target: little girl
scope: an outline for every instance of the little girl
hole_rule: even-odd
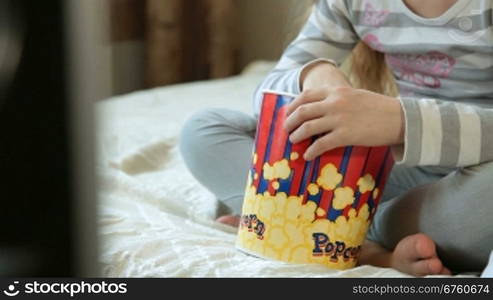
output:
[[[493,248],[493,117],[493,0],[393,0],[381,1],[359,0],[319,0],[300,34],[285,51],[277,66],[258,87],[254,97],[255,117],[225,109],[211,109],[195,114],[186,124],[183,130],[181,144],[182,155],[194,176],[215,194],[227,210],[217,221],[237,227],[245,185],[263,89],[284,91],[299,95],[289,107],[285,127],[293,144],[322,133],[305,153],[305,160],[311,160],[329,150],[348,145],[376,146],[391,145],[396,162],[361,253],[359,263],[394,268],[413,275],[449,274],[453,271],[478,271],[485,267],[489,254]],[[351,81],[337,67],[351,53]]]

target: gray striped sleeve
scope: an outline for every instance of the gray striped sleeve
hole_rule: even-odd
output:
[[[262,90],[273,90],[295,94],[299,94],[301,90],[300,83],[300,76],[303,70],[314,63],[321,61],[337,64],[340,64],[350,53],[358,41],[358,38],[349,20],[347,7],[344,0],[319,0],[313,9],[308,20],[297,37],[287,48],[276,66],[261,83],[257,88],[254,94],[254,113],[257,118],[261,106],[260,104],[263,96]]]
[[[443,137],[441,142],[442,146],[440,157],[440,165],[445,166],[456,166],[458,162],[459,158],[461,144],[460,141],[460,120],[458,112],[455,105],[452,103],[442,103],[439,110],[443,129]]]
[[[481,124],[481,146],[480,161],[483,162],[489,161],[493,161],[493,110],[487,110],[481,109],[483,110],[478,110],[479,115]]]
[[[421,115],[417,103],[411,99],[407,98],[400,98],[401,104],[404,112],[405,122],[405,130],[404,153],[402,159],[396,161],[397,164],[414,165],[418,165],[420,158],[422,154],[421,151],[422,124]]]
[[[400,98],[405,117],[405,137],[403,158],[397,158],[397,163],[409,166],[424,166],[465,167],[493,161],[493,109],[447,101],[439,101],[432,99]]]

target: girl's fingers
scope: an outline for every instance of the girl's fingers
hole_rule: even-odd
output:
[[[305,122],[294,131],[289,137],[291,143],[295,144],[300,142],[313,136],[327,132],[333,129],[333,127],[330,122],[327,118],[318,118]]]
[[[291,114],[287,116],[284,126],[287,132],[291,132],[304,123],[310,120],[316,119],[321,117],[327,113],[324,108],[322,102],[317,102],[311,103],[304,104],[300,106]]]
[[[306,151],[304,155],[304,160],[310,161],[321,155],[326,152],[336,148],[344,146],[344,144],[341,140],[340,136],[335,132],[331,132],[317,139]]]
[[[304,104],[319,101],[325,99],[328,94],[328,90],[325,88],[320,88],[316,89],[308,90],[302,92],[299,96],[296,97],[294,101],[289,104],[286,112],[287,116],[288,116],[294,112],[298,107]]]

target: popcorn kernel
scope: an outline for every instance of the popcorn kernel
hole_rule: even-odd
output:
[[[307,189],[310,195],[314,196],[318,194],[319,194],[320,190],[318,186],[318,185],[312,183],[311,185],[310,183]]]
[[[275,210],[275,204],[272,198],[270,197],[266,197],[263,201],[259,201],[260,203],[259,217],[263,219],[270,220]]]
[[[340,187],[342,188],[337,188],[334,193],[334,198],[332,204],[332,205],[336,210],[340,210],[344,209],[347,205],[352,205],[355,199],[354,195],[354,191],[349,187]]]
[[[329,163],[323,167],[320,175],[318,179],[317,180],[317,184],[322,187],[326,190],[333,190],[342,180],[343,176],[339,173],[337,169],[333,164]]]
[[[309,201],[302,207],[301,212],[301,219],[306,222],[311,222],[314,220],[315,216],[315,211],[317,207],[317,205],[316,203],[312,201]]]
[[[275,195],[274,200],[276,204],[276,209],[278,213],[283,213],[286,207],[288,200],[287,196],[285,192],[280,192]]]
[[[281,179],[285,179],[289,178],[291,171],[291,169],[287,160],[285,159],[282,160],[274,163],[273,167],[269,163],[265,163],[263,167],[263,174],[265,179],[270,180]]]
[[[287,223],[285,227],[285,231],[289,239],[289,246],[292,247],[296,246],[303,243],[304,241],[304,236],[302,231],[300,227],[293,223]]]
[[[297,160],[299,158],[299,154],[296,152],[292,152],[290,155],[290,160],[293,161]]]
[[[296,197],[289,197],[288,199],[286,211],[286,218],[289,220],[297,220],[298,217],[301,213],[302,208],[301,204],[302,200],[300,198]]]
[[[372,191],[375,187],[375,182],[371,174],[366,174],[365,176],[360,178],[357,183],[358,187],[359,185],[359,190],[361,194],[363,194],[369,191]]]

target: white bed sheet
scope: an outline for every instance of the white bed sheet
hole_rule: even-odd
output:
[[[226,107],[251,113],[251,94],[273,64],[258,62],[251,67],[242,75],[228,79],[179,85],[139,92],[106,100],[97,104],[96,111],[98,120],[97,171],[99,178],[101,258],[104,276],[119,277],[408,277],[396,270],[369,266],[362,266],[346,271],[336,271],[313,265],[293,265],[263,260],[243,254],[234,248],[235,229],[213,222],[217,203],[213,195],[195,181],[186,168],[176,147],[180,129],[185,119],[193,112],[204,107]]]

